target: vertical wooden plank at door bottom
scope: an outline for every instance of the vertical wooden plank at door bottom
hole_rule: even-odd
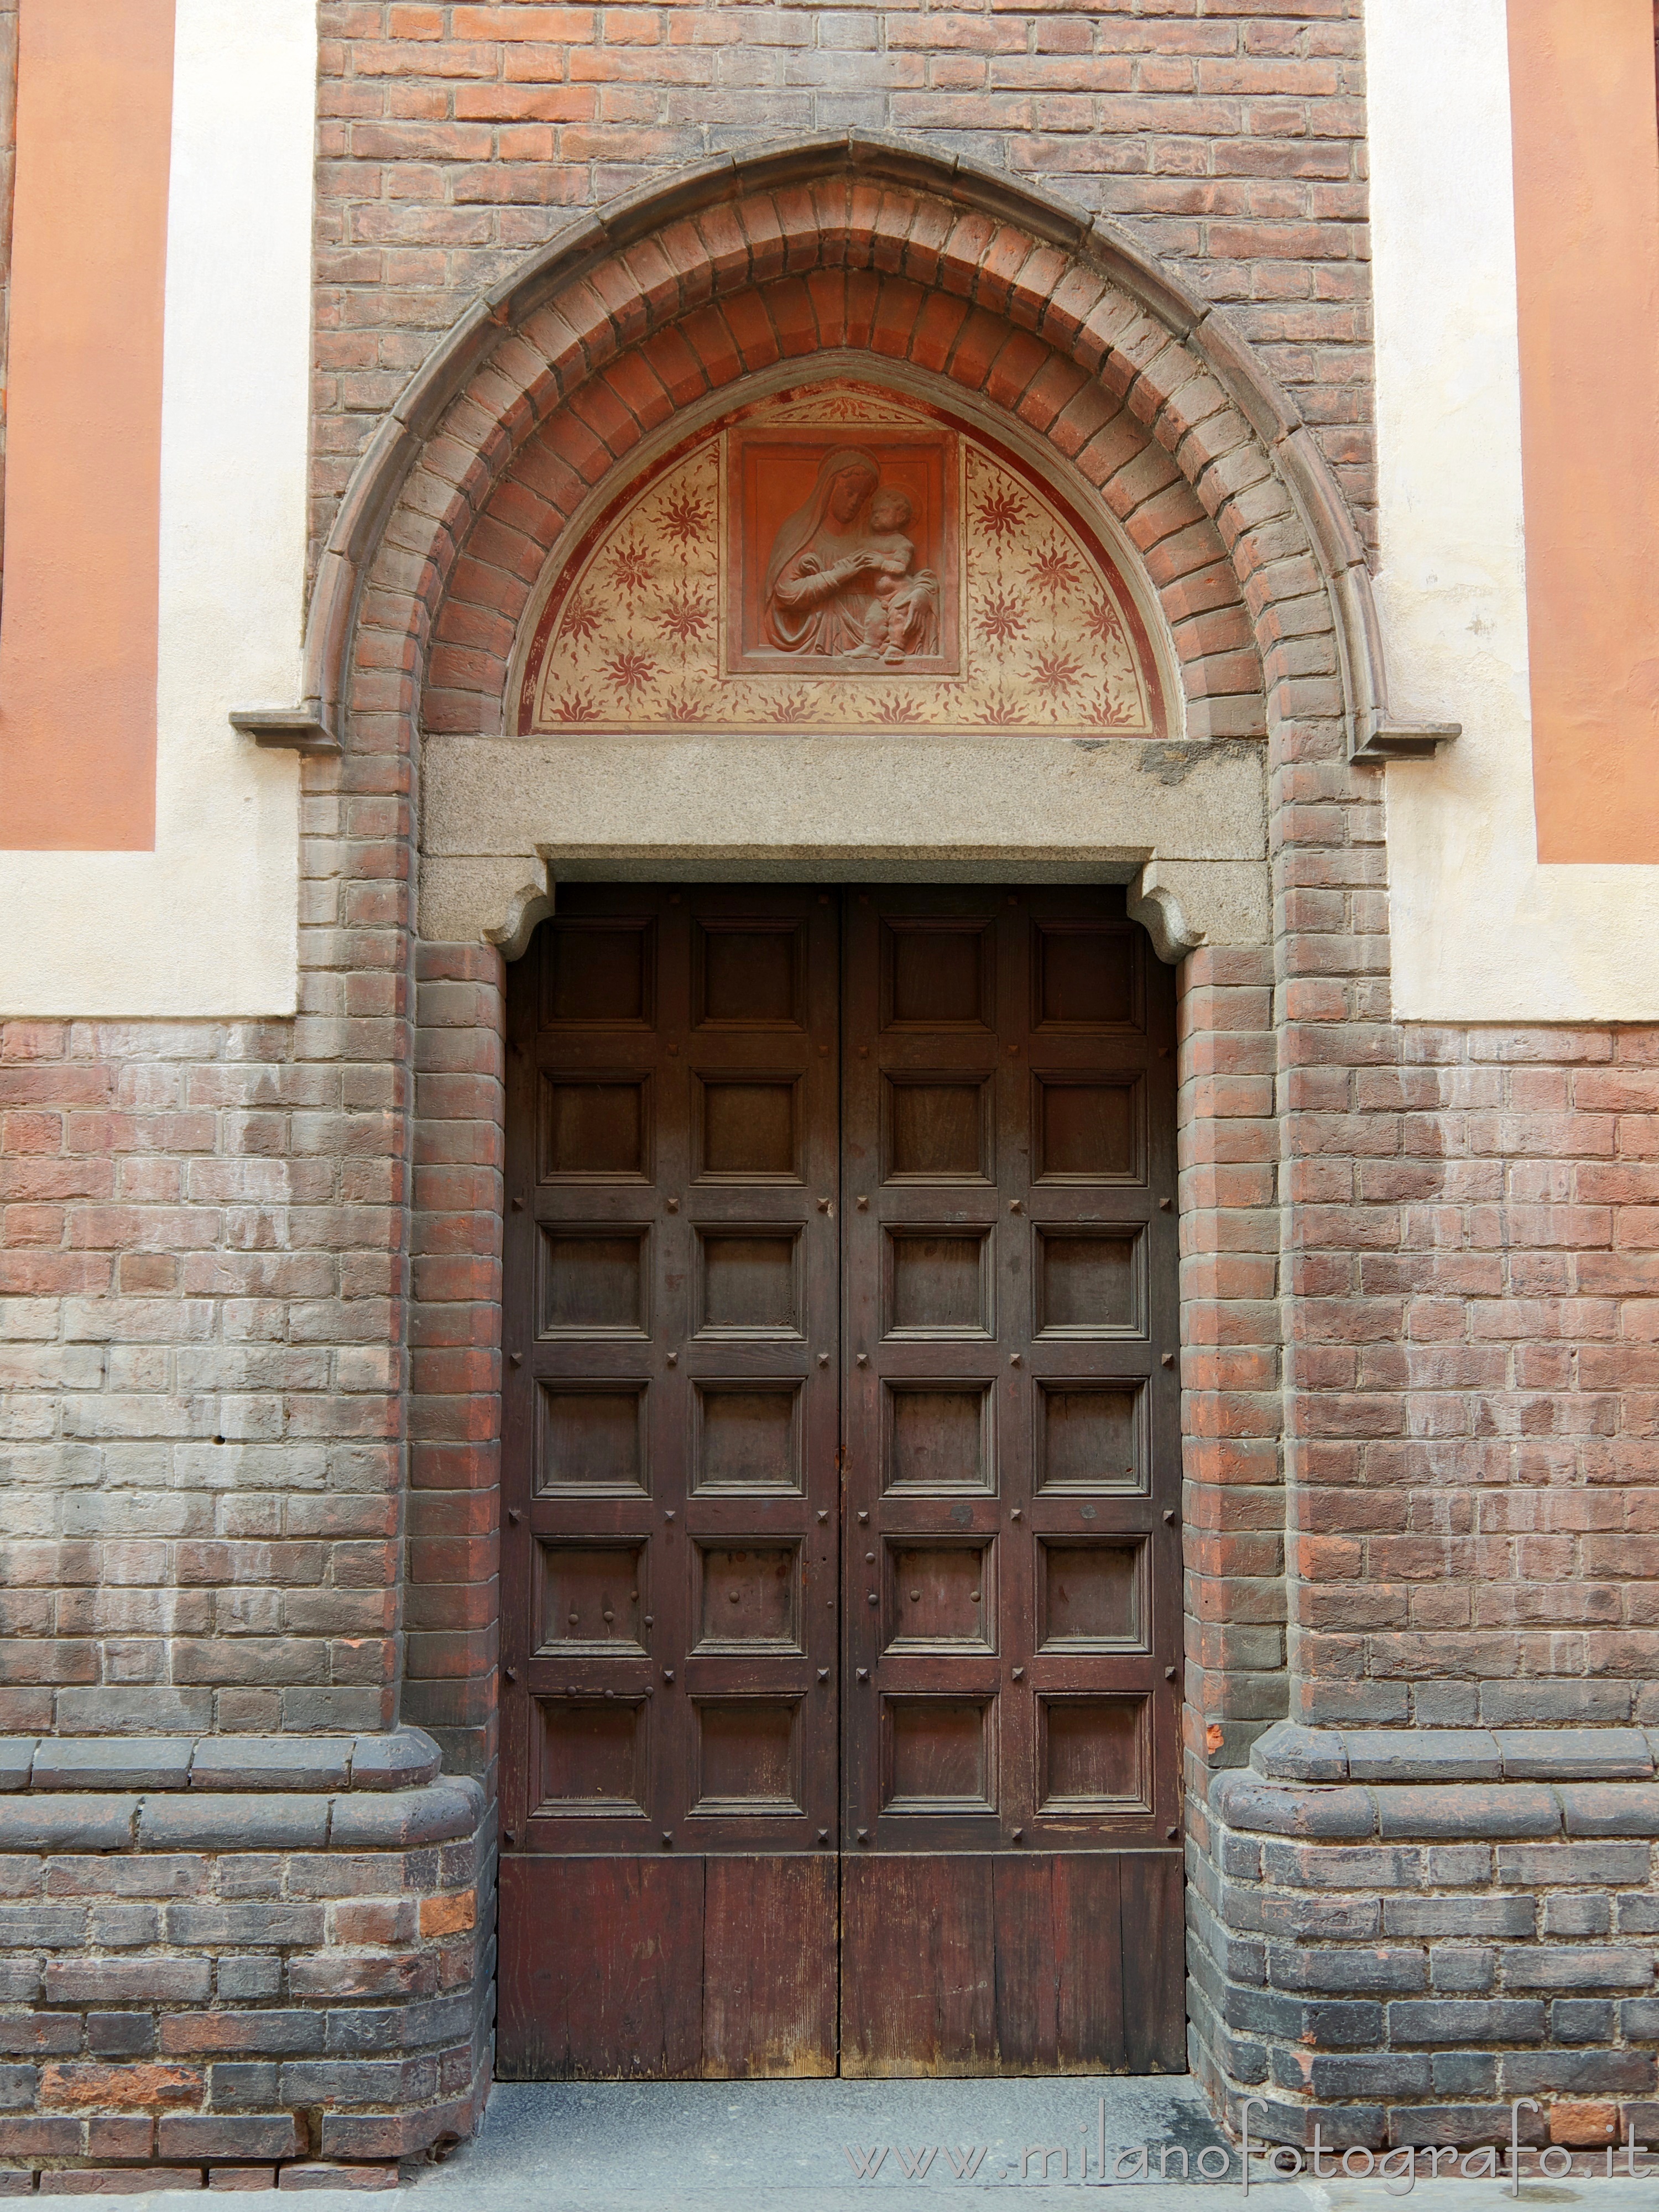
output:
[[[842,2071],[852,2076],[1050,2075],[1176,2070],[1182,2068],[1184,1969],[1180,1942],[1181,1860],[1176,1854],[1036,1853],[891,1856],[848,1860],[844,1868]]]
[[[701,2071],[703,1951],[703,1868],[700,1859],[580,1858],[505,1856],[499,1867],[501,1924],[496,2075],[505,2080],[686,2078]]]
[[[876,2078],[948,2075],[973,2075],[995,2073],[994,1859],[990,1855],[866,1856],[842,1860],[842,2071],[845,2075]]]
[[[1114,1854],[1035,1854],[999,1856],[995,1868],[998,2071],[1004,2074],[1060,2075],[1124,2071],[1126,2061],[1118,1861]]]
[[[1048,1854],[1001,1855],[994,1858],[995,2029],[998,2069],[1004,2072],[1048,2073],[1056,2070],[1059,2059],[1057,2004],[1060,1970],[1054,1943],[1054,1863]]]
[[[837,1868],[828,1852],[820,1856],[710,1857],[705,1861],[702,2072],[717,2078],[832,2076],[836,2069]]]
[[[1137,2071],[1127,2058],[1126,2017],[1142,2000],[1127,1977],[1121,1925],[1125,1906],[1121,1893],[1121,1860],[1116,1854],[1060,1855],[1054,1861],[1053,1928],[1057,1981],[1059,2072]]]
[[[1121,1882],[1122,1978],[1127,2070],[1133,2074],[1186,2070],[1186,1970],[1182,1855],[1179,1851],[1123,1853],[1119,1859]]]

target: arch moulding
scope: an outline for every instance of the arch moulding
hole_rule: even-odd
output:
[[[775,313],[769,350],[731,363],[734,375],[841,341],[930,366],[914,332],[898,346],[854,280],[953,300],[1038,342],[986,362],[975,380],[988,401],[1048,440],[1097,486],[1145,557],[1158,545],[1155,525],[1114,496],[1089,448],[1101,443],[1101,399],[1164,451],[1182,483],[1183,526],[1201,516],[1218,533],[1260,654],[1268,722],[1307,708],[1295,687],[1311,669],[1294,646],[1314,629],[1330,638],[1347,756],[1368,763],[1429,751],[1456,733],[1456,725],[1408,724],[1389,709],[1382,640],[1363,548],[1313,432],[1224,319],[1115,226],[969,162],[875,135],[850,131],[706,163],[616,202],[568,229],[469,307],[417,372],[361,458],[333,521],[310,598],[299,705],[239,710],[231,720],[258,741],[328,754],[347,744],[348,708],[364,706],[359,630],[393,626],[378,597],[412,591],[420,670],[442,690],[442,605],[465,547],[527,440],[605,372],[658,344],[654,385],[666,410],[719,387],[708,365],[679,392],[662,371],[665,334],[732,295],[836,272],[846,313],[839,332],[817,324],[794,339]],[[1150,863],[1135,896],[1165,957],[1197,941],[1181,919],[1179,885]],[[532,882],[488,934],[508,951],[523,942],[545,887]],[[607,468],[653,426],[649,405],[630,394],[637,415],[603,461]],[[1191,714],[1194,680],[1185,668],[1189,732],[1211,739],[1228,732]],[[434,729],[488,728],[464,713],[459,725],[440,710]],[[970,380],[956,358],[937,366],[961,384]],[[1288,623],[1279,605],[1290,594],[1302,603]],[[1168,613],[1171,592],[1152,560]]]

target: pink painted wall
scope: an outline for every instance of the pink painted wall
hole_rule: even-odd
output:
[[[21,0],[4,511],[4,586],[0,608],[0,846],[14,848],[143,850],[154,846],[163,319],[174,20],[173,0]]]

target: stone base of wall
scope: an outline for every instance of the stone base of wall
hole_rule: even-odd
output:
[[[441,2148],[476,2130],[489,2087],[493,1972],[494,1818],[479,1783],[440,1777],[437,1747],[417,1729],[385,1736],[331,1739],[83,1739],[0,1745],[0,2193],[88,2186],[87,2166],[176,2168],[178,2182],[299,2186],[395,2178],[395,2160]]]
[[[1318,1730],[1279,1723],[1256,1741],[1249,1767],[1216,1775],[1190,1820],[1188,1912],[1193,2068],[1218,2109],[1237,2127],[1248,2097],[1254,2136],[1306,2147],[1316,2121],[1324,2143],[1369,2147],[1509,2142],[1514,2099],[1535,2100],[1518,2115],[1520,2141],[1588,2146],[1659,2138],[1659,1895],[1653,1855],[1659,1838],[1658,1735],[1638,1729]]]

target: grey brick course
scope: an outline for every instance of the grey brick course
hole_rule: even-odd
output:
[[[328,1840],[331,1800],[319,1796],[235,1795],[192,1792],[185,1796],[147,1798],[141,1806],[137,1838],[143,1850],[216,1851],[255,1850],[286,1850],[317,1848]]]
[[[184,1789],[187,1784],[193,1741],[186,1736],[46,1740],[36,1747],[29,1783],[33,1790],[100,1790],[109,1791],[141,1791]]]
[[[1656,2060],[1653,2053],[1624,2050],[1595,2050],[1505,2053],[1501,2064],[1501,2081],[1506,2096],[1557,2096],[1575,2099],[1650,2094],[1656,2086]]]
[[[36,1740],[33,1738],[0,1738],[0,1792],[9,1792],[27,1788],[32,1768]]]
[[[1553,2002],[1549,2008],[1550,2034],[1553,2039],[1565,2044],[1611,2041],[1614,2033],[1614,2006],[1610,2000],[1562,1999]],[[1623,2032],[1631,2036],[1631,2028],[1626,2027]]]
[[[262,2118],[174,2114],[163,2114],[157,2123],[157,2154],[161,2159],[177,2160],[283,2160],[301,2157],[307,2148],[293,2116]]]
[[[1644,1732],[1636,1729],[1547,1729],[1528,1727],[1499,1731],[1498,1740],[1502,1750],[1504,1774],[1510,1778],[1538,1778],[1558,1781],[1650,1778],[1655,1771],[1652,1754]]]
[[[37,1795],[23,1793],[0,1796],[0,1851],[58,1852],[121,1851],[130,1847],[140,1801],[138,1797],[91,1795]]]
[[[1399,1730],[1345,1730],[1348,1778],[1357,1782],[1396,1783],[1403,1779],[1423,1783],[1501,1780],[1505,1771],[1498,1740],[1484,1729],[1413,1730],[1403,1743]]]
[[[86,2016],[86,2049],[89,2057],[116,2058],[145,2057],[153,2054],[155,2046],[156,2022],[154,2014],[128,2010],[106,2013],[88,2013]]]
[[[350,1775],[353,1738],[283,1738],[269,1736],[227,1736],[201,1738],[193,1747],[188,1780],[193,1791],[282,1790],[285,1792],[330,1792],[347,1787]]]
[[[1619,1887],[1641,1885],[1649,1879],[1652,1861],[1649,1848],[1630,1843],[1520,1845],[1499,1844],[1498,1856],[1498,1880],[1552,1890],[1570,1885],[1602,1885]]]
[[[1603,1946],[1560,1944],[1507,1950],[1502,1954],[1502,1972],[1505,1986],[1513,1989],[1592,1990],[1650,1986],[1653,1977],[1653,1955],[1650,1951]]]
[[[1389,1937],[1469,1938],[1530,1936],[1534,1931],[1538,1911],[1537,1900],[1527,1894],[1464,1894],[1390,1897],[1382,1901],[1383,1926]]]
[[[121,1958],[55,1959],[47,1962],[44,1993],[49,2003],[80,2005],[135,2002],[201,2002],[208,1997],[212,1982],[212,1966],[208,1959],[144,1956]]]
[[[240,1905],[228,1906],[205,1905],[172,1905],[166,1911],[167,1941],[181,1946],[314,1946],[325,1939],[325,1916],[321,1906]]]
[[[1482,1992],[1492,1989],[1497,1977],[1497,1953],[1488,1948],[1439,1943],[1430,1951],[1430,1972],[1431,1985],[1438,1992]]]
[[[86,1941],[88,1916],[84,1909],[64,1906],[43,1906],[0,1905],[0,1946],[47,1949],[77,1948]]]
[[[1453,2099],[1481,2099],[1497,2096],[1498,2081],[1498,2055],[1486,2051],[1456,2051],[1430,2053],[1431,2096],[1437,2100]]]
[[[1493,1784],[1468,1785],[1456,1790],[1436,1787],[1380,1788],[1376,1791],[1378,1832],[1385,1837],[1461,1838],[1474,1832],[1492,1837],[1550,1836],[1561,1832],[1561,1812],[1554,1795],[1547,1788]]]
[[[1351,1994],[1418,1990],[1427,1984],[1427,1961],[1422,1950],[1370,1946],[1290,1948],[1273,1945],[1268,1951],[1268,1975],[1274,1987],[1285,1990]]]
[[[1546,2008],[1540,2002],[1437,1998],[1425,2001],[1390,2003],[1388,2008],[1388,2029],[1390,2043],[1411,2045],[1426,2044],[1531,2042],[1541,2040],[1547,2031]]]
[[[1576,1892],[1547,1895],[1544,1903],[1543,1933],[1547,1936],[1605,1936],[1611,1932],[1612,1901],[1606,1894]]]

